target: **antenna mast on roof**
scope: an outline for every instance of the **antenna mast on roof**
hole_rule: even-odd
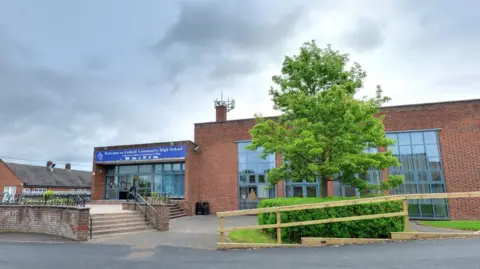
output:
[[[220,100],[216,99],[214,102],[214,104],[215,108],[222,107],[226,107],[226,111],[228,112],[234,109],[235,107],[235,100],[233,99],[228,98],[227,100],[223,100],[223,92],[221,92],[221,96]]]

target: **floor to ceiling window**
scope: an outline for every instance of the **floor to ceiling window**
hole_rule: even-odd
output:
[[[275,167],[275,155],[268,155],[265,160],[261,158],[263,150],[260,148],[255,151],[247,150],[246,146],[250,145],[251,141],[246,141],[242,142],[238,142],[238,169],[239,191],[239,209],[249,209],[258,207],[258,202],[263,199],[276,197],[276,187],[270,187],[266,179],[269,170]]]
[[[356,196],[371,194],[380,194],[380,190],[365,191],[361,193],[358,189],[351,186],[345,184],[335,179],[334,184],[334,195],[337,196],[349,197]],[[369,184],[375,185],[380,187],[382,179],[382,175],[381,171],[370,168],[367,173],[357,175],[359,178],[369,182]],[[365,150],[366,153],[377,153],[379,149],[375,148],[370,148]]]
[[[399,132],[388,133],[386,136],[396,141],[395,145],[390,148],[399,160],[402,166],[389,168],[389,173],[395,175],[403,175],[405,183],[391,191],[395,194],[424,193],[440,193],[445,192],[445,183],[444,179],[439,146],[438,134],[436,130],[427,130],[423,131]],[[419,200],[409,200],[409,214],[411,218],[436,219],[443,219],[448,218],[448,205],[446,199],[421,199]]]
[[[122,165],[108,167],[106,172],[105,181],[105,199],[126,199],[129,191],[135,181],[138,193],[145,197],[151,196],[152,193],[155,192],[161,195],[167,195],[173,198],[184,198],[185,171],[184,167],[184,163],[165,163],[161,164],[124,165]]]

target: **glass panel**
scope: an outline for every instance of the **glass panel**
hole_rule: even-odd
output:
[[[139,172],[142,173],[151,173],[152,171],[152,165],[139,165]]]
[[[255,186],[251,186],[249,187],[248,200],[252,201],[253,200],[257,200],[258,195],[257,194],[257,187]]]
[[[394,133],[387,133],[386,136],[388,138],[396,141],[396,143],[398,143],[398,139],[396,134]]]
[[[430,193],[429,188],[429,184],[418,184],[418,187],[419,193]]]
[[[317,187],[313,186],[307,186],[306,189],[307,193],[307,197],[317,197]]]
[[[182,174],[177,174],[175,175],[174,176],[174,197],[183,198],[184,196],[185,187],[184,180],[184,175]]]
[[[249,178],[249,183],[251,184],[255,184],[256,182],[256,178],[255,180],[256,176],[254,175],[250,175]]]
[[[168,163],[164,164],[163,167],[164,171],[171,171],[172,169],[172,165]]]
[[[164,184],[163,189],[163,193],[169,196],[171,196],[173,195],[175,190],[174,177],[173,175],[164,175],[164,179],[163,184]]]
[[[434,205],[427,203],[429,202],[425,202],[420,204],[421,209],[422,217],[434,217],[433,206]]]
[[[441,168],[440,159],[439,157],[430,157],[428,158],[429,162],[429,168],[432,169],[439,169]]]
[[[293,186],[293,197],[303,197],[303,187],[299,186]]]
[[[156,164],[154,170],[155,168],[155,172],[162,172],[163,170],[163,164]]]
[[[182,171],[181,164],[182,163],[175,163],[173,164],[172,165],[172,170],[175,171]]]
[[[437,144],[437,141],[436,132],[433,131],[423,132],[425,144]]]
[[[436,144],[432,145],[426,145],[426,150],[428,158],[429,157],[438,157],[439,155],[439,153],[438,148]]]
[[[411,144],[410,135],[409,133],[398,133],[398,144],[401,145],[409,145]]]
[[[161,175],[156,174],[155,176],[154,174],[154,192],[155,192],[160,195],[163,194],[163,176]]]
[[[110,166],[112,167],[107,167],[106,175],[115,175],[115,166]]]
[[[269,189],[268,184],[260,184],[256,185],[258,186],[258,198],[269,198]]]
[[[415,155],[421,155],[419,154],[425,155],[426,151],[424,145],[414,145],[416,146],[412,146],[414,156]]]
[[[409,171],[408,171],[404,173],[404,178],[405,182],[413,182],[414,180],[413,172]]]
[[[445,192],[444,188],[444,184],[431,184],[431,189],[432,193],[441,193]]]
[[[427,182],[428,180],[428,176],[426,171],[422,171],[418,172],[418,181],[423,182]]]
[[[141,175],[133,178],[136,179],[136,183],[138,187],[138,193],[143,197],[147,197],[151,196],[152,184],[152,176],[150,175]]]
[[[356,193],[356,189],[352,187],[348,186],[345,186],[344,189],[344,196],[347,197],[352,197],[357,196]]]
[[[106,179],[106,188],[105,199],[118,199],[117,184],[117,177],[115,176],[107,176]]]
[[[247,176],[245,175],[241,175],[239,176],[240,184],[246,184],[247,183],[246,180]]]
[[[119,166],[119,173],[138,173],[138,166],[136,165],[125,165],[123,166]]]
[[[431,173],[432,181],[437,182],[441,182],[442,180],[440,171],[431,171]]]
[[[419,205],[417,204],[409,204],[408,209],[410,218],[411,217],[419,217],[420,215]]]
[[[293,192],[292,187],[291,185],[286,185],[285,189],[285,193],[286,197],[291,197],[293,196]]]
[[[412,133],[411,134],[411,141],[413,145],[423,145],[423,137],[422,132],[414,132]]]
[[[411,155],[412,153],[412,149],[410,145],[406,146],[400,146],[400,154],[403,155]]]
[[[417,188],[416,184],[405,184],[405,190],[404,188],[405,193],[409,194],[413,193],[417,193]]]
[[[259,183],[265,183],[265,175],[259,175],[258,178]]]
[[[248,188],[246,187],[240,187],[240,200],[247,200],[248,196]]]
[[[442,203],[438,204],[436,202],[433,206],[435,211],[435,217],[440,218],[446,218],[448,215],[448,211],[447,206],[442,200]]]

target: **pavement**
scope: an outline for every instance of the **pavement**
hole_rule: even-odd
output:
[[[166,232],[148,231],[112,236],[89,240],[88,242],[92,244],[110,244],[133,245],[139,244],[183,247],[201,249],[214,250],[219,239],[219,234],[217,230],[219,226],[219,219],[215,216],[194,216],[190,217],[186,217],[170,220],[170,230]],[[239,217],[225,218],[225,227],[232,227],[254,225],[258,224],[256,216],[241,216]]]
[[[122,205],[120,204],[87,204],[86,207],[89,208],[90,208],[90,214],[98,214],[113,213],[117,213],[130,212],[130,211],[122,209]]]
[[[164,246],[157,246],[145,244],[129,245],[80,244],[74,243],[47,244],[43,243],[0,243],[0,269],[26,269],[34,268],[39,269],[62,268],[76,269],[85,268],[124,269],[129,268],[177,268],[214,269],[261,268],[265,269],[344,268],[362,269],[391,268],[422,268],[451,269],[455,268],[468,269],[479,269],[480,259],[479,254],[480,244],[480,239],[451,239],[447,240],[431,240],[356,246],[287,249],[269,249],[226,251],[210,251],[198,249]]]

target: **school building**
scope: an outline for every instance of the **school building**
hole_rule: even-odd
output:
[[[251,141],[249,131],[256,123],[255,119],[227,120],[227,112],[235,107],[233,101],[215,101],[216,121],[194,124],[194,141],[179,141],[133,145],[124,145],[96,147],[94,151],[92,186],[92,200],[112,200],[125,199],[131,185],[135,181],[141,194],[147,196],[157,193],[183,200],[182,204],[193,213],[196,201],[205,201],[209,203],[211,213],[222,211],[255,208],[260,200],[273,197],[315,197],[320,195],[320,182],[298,182],[282,181],[273,189],[267,188],[266,173],[272,168],[281,164],[282,159],[279,154],[262,159],[259,153],[244,149]],[[398,142],[391,148],[401,163],[401,167],[394,167],[381,171],[372,170],[361,176],[372,183],[378,183],[390,173],[405,175],[405,183],[391,193],[420,193],[480,191],[480,99],[384,107],[380,112],[385,116],[384,123],[387,135]],[[428,200],[410,201],[410,217],[422,219],[480,219],[480,199]],[[360,195],[356,189],[335,182],[329,182],[328,189],[329,195],[346,196]]]

